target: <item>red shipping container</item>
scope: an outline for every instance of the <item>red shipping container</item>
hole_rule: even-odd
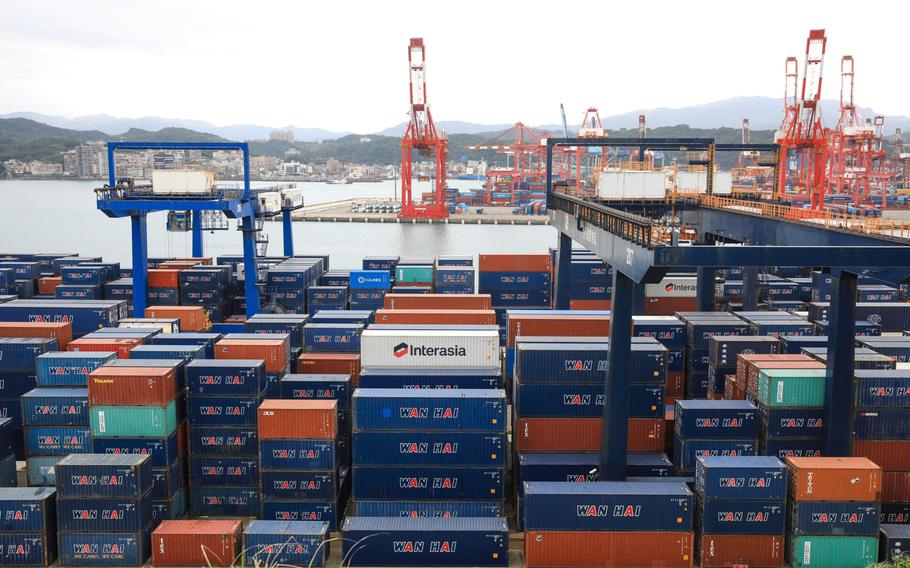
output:
[[[797,501],[879,501],[881,492],[882,468],[865,457],[787,457],[786,461],[790,478],[790,498]]]
[[[232,566],[240,554],[242,542],[241,538],[242,520],[163,520],[151,535],[152,565],[159,566]]]
[[[497,325],[496,314],[494,310],[456,310],[452,309],[428,310],[396,309],[380,309],[375,311],[375,323],[386,324],[453,324],[476,325]]]
[[[569,310],[610,310],[612,306],[612,300],[570,300]]]
[[[745,400],[745,391],[738,385],[735,375],[726,375],[725,378],[724,400]]]
[[[621,568],[634,567],[651,568],[690,568],[693,564],[693,552],[694,534],[690,532],[626,532],[550,531],[526,531],[524,541],[524,561],[527,568]]]
[[[287,339],[257,339],[253,340],[223,339],[215,343],[215,359],[260,359],[265,361],[265,368],[267,372],[279,373],[284,371],[288,364],[288,351]]]
[[[701,535],[699,548],[700,564],[701,568],[723,568],[739,565],[751,567],[776,568],[783,565],[785,545],[785,537],[778,535]]]
[[[520,418],[517,422],[514,434],[519,451],[548,452],[595,452],[600,450],[602,419],[598,418]],[[664,419],[630,418],[628,422],[628,435],[627,439],[629,452],[659,452],[664,450]]]
[[[39,338],[44,337],[57,339],[59,350],[66,349],[67,345],[72,341],[72,325],[68,322],[0,322],[0,337],[22,337]]]
[[[910,471],[884,471],[882,479],[882,501],[890,503],[905,503],[910,502]]]
[[[144,342],[140,339],[118,338],[107,339],[99,338],[80,338],[72,341],[67,345],[67,350],[77,352],[81,351],[86,352],[112,352],[116,353],[119,359],[128,359],[131,350]]]
[[[37,284],[38,282],[37,290],[39,295],[55,295],[55,290],[58,285],[62,284],[62,277],[55,276],[53,277],[43,277],[38,279]]]
[[[132,405],[165,406],[176,399],[176,381],[174,369],[163,367],[150,368],[116,367],[101,366],[88,375],[88,399],[90,405]]]
[[[188,424],[186,420],[183,420],[177,427],[177,438],[178,456],[187,456],[188,434]]]
[[[655,298],[647,298],[644,307],[645,315],[673,315],[677,312],[684,311],[698,311],[697,297],[657,297]]]
[[[572,337],[609,337],[610,329],[610,315],[605,314],[561,315],[543,313],[539,314],[532,314],[510,315],[507,321],[508,330],[507,347],[514,347],[516,336],[531,337],[547,336]]]
[[[867,458],[887,471],[910,471],[910,440],[890,440],[886,441],[854,441],[853,450],[853,455]]]
[[[337,401],[313,399],[301,400],[265,399],[258,409],[258,419],[259,439],[335,439],[337,435]]]
[[[204,308],[200,306],[150,306],[146,308],[145,318],[180,318],[180,328],[182,332],[196,332],[208,330],[210,324]]]
[[[437,309],[470,310],[478,309],[489,310],[492,306],[491,296],[487,294],[385,294],[384,299],[384,309]]]
[[[157,268],[157,269],[148,269],[148,288],[179,288],[179,279],[180,269],[175,269]]]
[[[360,369],[360,355],[352,353],[304,353],[298,359],[297,372],[301,374],[345,374],[351,376],[352,385],[356,387],[359,381]]]
[[[668,372],[666,380],[666,397],[684,398],[685,394],[685,372]]]
[[[550,254],[518,254],[505,253],[501,254],[480,254],[478,260],[478,268],[480,272],[551,272],[552,268],[552,258]]]

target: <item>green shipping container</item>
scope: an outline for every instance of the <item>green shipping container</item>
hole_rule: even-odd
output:
[[[434,268],[430,265],[426,266],[422,265],[414,265],[412,266],[400,266],[396,267],[396,283],[425,283],[430,284],[434,282]]]
[[[166,437],[176,430],[177,423],[176,404],[172,400],[166,407],[146,406],[95,406],[90,409],[91,432],[93,437]]]
[[[823,407],[825,398],[826,371],[822,369],[770,369],[759,372],[757,395],[760,402],[769,407]]]
[[[790,562],[793,567],[858,568],[863,568],[878,561],[878,537],[837,536],[790,536]]]

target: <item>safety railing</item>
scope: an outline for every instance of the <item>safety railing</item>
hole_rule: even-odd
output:
[[[231,186],[215,186],[211,191],[204,193],[183,193],[175,194],[171,193],[155,192],[150,184],[144,185],[120,184],[112,187],[107,185],[94,190],[98,201],[104,201],[138,199],[146,200],[150,199],[169,200],[234,200],[243,198],[243,188]]]
[[[580,224],[585,223],[596,227],[646,248],[668,243],[668,238],[661,226],[650,219],[609,207],[563,194],[553,193],[553,205],[555,209],[563,211],[575,217]]]

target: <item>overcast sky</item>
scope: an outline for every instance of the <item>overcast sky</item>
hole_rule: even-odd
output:
[[[371,132],[405,121],[408,101],[407,42],[412,35],[426,38],[428,98],[436,120],[541,124],[559,122],[559,102],[565,103],[570,122],[579,122],[585,106],[598,105],[603,116],[645,108],[688,106],[740,95],[782,96],[784,57],[803,54],[808,29],[824,26],[829,37],[823,98],[838,98],[840,56],[851,53],[857,61],[856,102],[879,113],[910,115],[910,74],[906,63],[910,4],[907,0],[855,2],[768,0],[759,3],[738,1],[518,2],[460,0],[456,2],[374,0],[365,2],[244,0],[0,0],[0,112],[30,111],[68,116],[102,113],[126,117],[157,116],[206,120],[219,125],[247,123]]]

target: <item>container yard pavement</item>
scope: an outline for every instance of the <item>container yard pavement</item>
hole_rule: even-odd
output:
[[[512,207],[494,207],[486,206],[482,207],[483,214],[476,214],[477,208],[473,206],[468,214],[455,214],[445,219],[399,219],[396,213],[379,213],[353,212],[354,199],[309,206],[293,213],[294,221],[315,222],[350,222],[373,223],[427,223],[517,225],[548,225],[548,217],[544,215],[514,215]]]

